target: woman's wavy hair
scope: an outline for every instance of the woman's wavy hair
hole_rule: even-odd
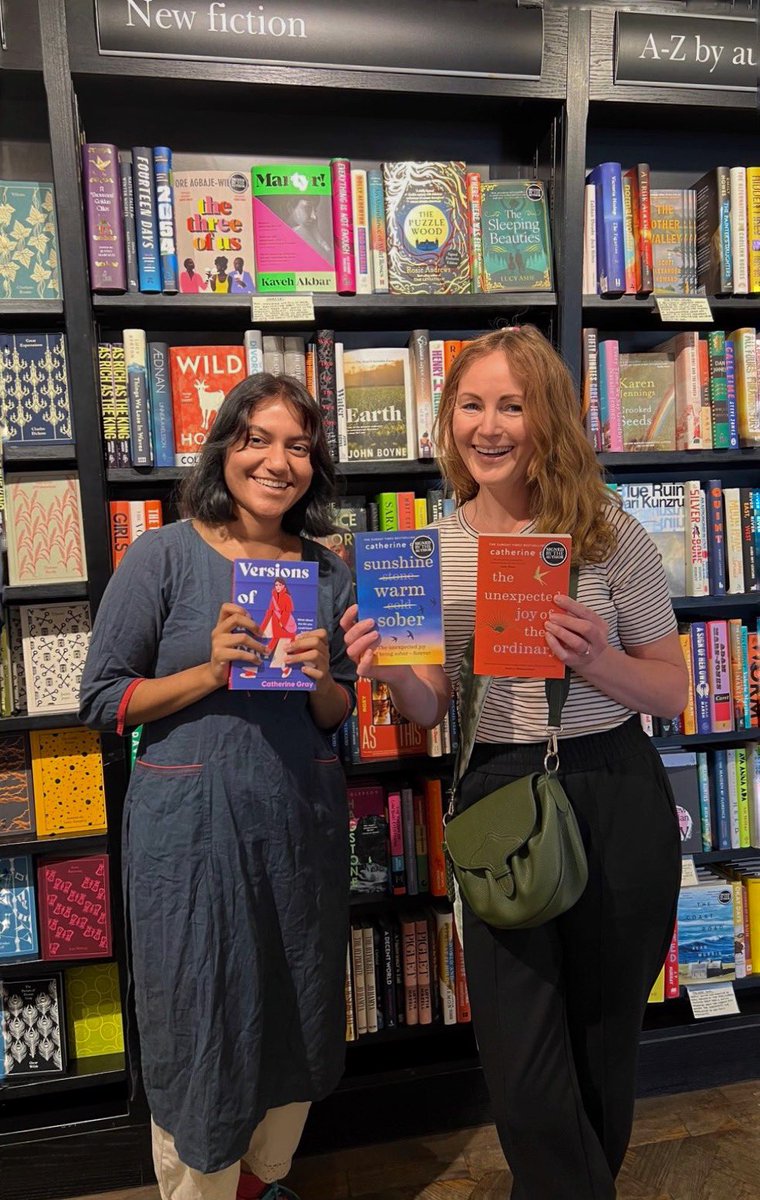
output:
[[[209,525],[219,525],[233,520],[236,514],[235,505],[225,482],[224,472],[228,451],[247,439],[250,414],[263,402],[281,398],[301,422],[310,442],[310,459],[314,474],[307,493],[283,515],[282,529],[298,536],[302,531],[311,536],[322,536],[335,530],[334,521],[331,517],[331,506],[336,494],[336,475],[325,437],[320,410],[304,386],[292,376],[259,373],[247,377],[229,392],[218,411],[196,465],[182,484],[179,493],[179,507],[182,516],[195,518]]]
[[[435,440],[442,472],[454,490],[459,505],[474,497],[479,489],[457,450],[453,436],[453,417],[461,379],[473,362],[494,352],[502,353],[523,389],[525,421],[536,448],[527,473],[531,515],[540,533],[571,533],[574,554],[580,561],[603,562],[616,547],[616,533],[609,520],[610,507],[620,503],[604,482],[603,471],[584,432],[578,399],[567,367],[543,334],[533,325],[491,331],[465,344],[446,376],[435,426]]]

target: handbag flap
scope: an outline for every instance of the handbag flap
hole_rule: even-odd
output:
[[[540,775],[534,774],[516,780],[487,795],[447,823],[445,830],[446,848],[456,867],[467,870],[487,870],[497,879],[509,871],[507,859],[522,847],[536,828],[538,811],[535,787]]]

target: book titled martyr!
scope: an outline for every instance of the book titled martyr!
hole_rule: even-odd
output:
[[[287,650],[294,637],[317,628],[318,584],[319,564],[315,562],[256,559],[235,559],[233,566],[233,602],[244,608],[259,627],[258,640],[266,646],[266,656],[260,664],[237,661],[231,663],[228,687],[232,690],[315,690],[315,681],[302,672],[300,665],[288,666]]]

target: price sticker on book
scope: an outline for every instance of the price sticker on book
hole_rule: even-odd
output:
[[[699,882],[696,870],[693,856],[687,855],[682,857],[682,864],[681,887],[687,887],[697,885]]]
[[[315,318],[313,295],[308,294],[302,295],[253,295],[251,302],[251,314],[254,324],[300,322],[314,322]]]
[[[708,984],[687,987],[688,994],[693,1014],[696,1019],[740,1014],[732,982],[716,984]]]
[[[690,323],[695,322],[705,322],[710,323],[714,320],[707,297],[698,296],[654,296],[661,321]]]

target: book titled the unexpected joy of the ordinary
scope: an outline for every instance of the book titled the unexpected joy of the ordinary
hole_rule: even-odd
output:
[[[233,602],[244,608],[260,629],[258,640],[266,645],[266,656],[260,664],[237,661],[230,664],[229,688],[233,690],[254,690],[269,691],[294,690],[309,691],[315,689],[315,681],[302,672],[300,665],[288,666],[287,649],[294,637],[317,629],[318,589],[318,562],[247,559],[235,559],[233,567]]]
[[[444,664],[444,650],[440,574],[439,537],[437,529],[378,533],[356,533],[355,538],[357,593],[360,619],[374,618],[381,640],[374,655],[379,666],[403,665]]]
[[[478,541],[477,581],[475,615],[474,672],[481,675],[527,678],[562,678],[565,666],[551,651],[545,638],[545,622],[556,607],[553,598],[557,593],[568,594],[571,556],[571,538],[567,535],[480,535]]]

